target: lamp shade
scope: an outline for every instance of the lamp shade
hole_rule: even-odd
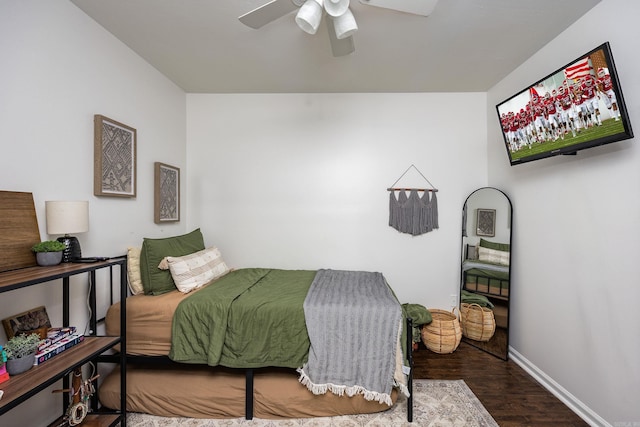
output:
[[[333,18],[334,24],[335,32],[337,39],[343,39],[348,37],[354,34],[358,29],[357,22],[356,24],[355,18],[350,9],[347,9],[345,13],[337,17]]]
[[[324,0],[324,8],[329,16],[335,17],[339,16],[345,13],[348,9],[350,4],[349,0]]]
[[[54,235],[88,232],[89,228],[89,222],[88,201],[45,201],[46,212],[47,234]]]
[[[307,0],[300,8],[295,18],[297,25],[304,31],[309,34],[315,34],[320,24],[323,12],[322,5],[322,0]]]

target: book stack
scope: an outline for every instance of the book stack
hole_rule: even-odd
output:
[[[61,353],[78,344],[84,340],[84,334],[76,332],[76,327],[70,326],[71,327],[57,328],[50,328],[47,333],[47,338],[43,340],[36,354],[34,365],[38,365]]]

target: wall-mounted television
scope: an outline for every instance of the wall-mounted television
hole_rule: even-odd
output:
[[[606,42],[517,93],[496,106],[506,149],[512,166],[523,163],[562,154],[575,154],[579,150],[632,138],[633,134],[609,43]]]

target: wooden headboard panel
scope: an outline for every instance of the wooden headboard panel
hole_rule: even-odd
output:
[[[40,236],[32,193],[22,192],[0,191],[0,272],[10,270],[28,267],[36,265],[35,255],[31,251],[31,247],[40,241]]]

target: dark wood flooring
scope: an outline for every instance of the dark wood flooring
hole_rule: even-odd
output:
[[[466,343],[462,342],[453,354],[439,354],[432,352],[421,344],[418,350],[414,352],[414,378],[458,380],[462,378],[501,427],[547,426],[566,427],[589,426],[579,417],[558,399],[543,387],[513,361],[505,361],[490,355]]]

